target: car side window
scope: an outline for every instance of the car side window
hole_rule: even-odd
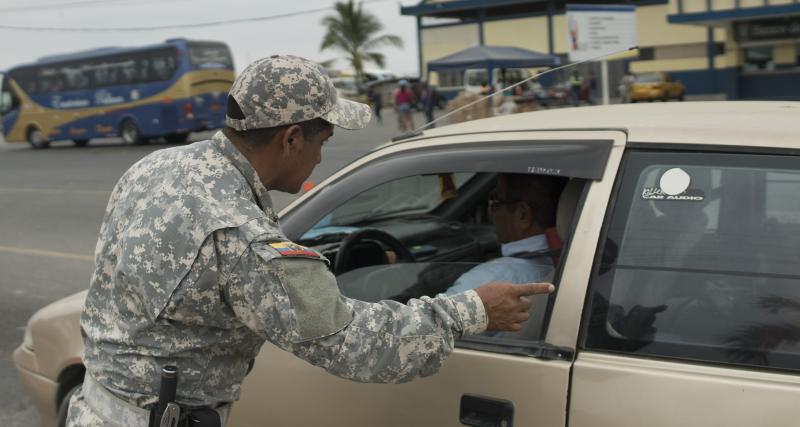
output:
[[[413,298],[432,297],[442,293],[453,294],[476,288],[490,282],[524,283],[553,281],[561,257],[560,250],[563,244],[556,228],[559,199],[569,179],[565,177],[485,172],[443,172],[402,177],[370,188],[343,202],[301,236],[298,242],[322,252],[330,261],[342,294],[351,298],[372,302],[392,300],[404,303]],[[523,332],[511,334],[485,334],[480,340],[490,343],[503,339],[539,341],[545,324],[548,295],[541,295],[535,302],[536,310]],[[561,213],[567,231],[573,217],[575,205]],[[510,222],[526,208],[531,215],[517,225]],[[584,180],[576,179],[569,191],[582,191]]]
[[[651,151],[628,151],[615,202],[605,225],[605,238],[596,260],[590,291],[582,344],[585,349],[729,364],[797,370],[800,362],[800,285],[800,158],[791,156],[706,153],[675,153]]]

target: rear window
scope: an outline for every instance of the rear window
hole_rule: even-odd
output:
[[[660,74],[656,73],[649,73],[645,74],[641,74],[636,76],[636,82],[639,83],[656,83],[661,81],[662,79]]]
[[[800,230],[800,158],[788,156],[729,154],[631,152],[628,157],[621,185],[591,286],[589,315],[586,320],[585,348],[684,359],[795,370],[800,369]]]

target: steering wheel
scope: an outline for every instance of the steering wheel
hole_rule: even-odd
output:
[[[352,233],[343,240],[338,250],[334,264],[333,273],[337,275],[348,271],[352,252],[355,247],[360,243],[364,241],[371,241],[381,243],[396,253],[398,262],[414,262],[416,257],[397,239],[391,235],[383,231],[372,228],[367,228]]]

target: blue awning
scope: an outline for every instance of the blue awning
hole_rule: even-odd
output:
[[[472,69],[530,68],[559,66],[561,62],[557,56],[533,51],[516,47],[502,46],[492,46],[478,45],[426,63],[429,71],[449,71]]]

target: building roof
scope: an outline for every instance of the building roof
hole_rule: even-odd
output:
[[[481,45],[473,46],[427,63],[428,70],[432,71],[453,70],[459,70],[481,68],[519,68],[550,67],[560,65],[560,59],[556,56],[511,46],[492,46]]]
[[[715,102],[682,102],[631,104],[555,109],[510,115],[472,121],[429,130],[415,140],[473,133],[535,131],[580,130],[618,130],[626,133],[629,142],[757,146],[755,147],[791,147],[800,150],[800,102],[754,101],[719,101]]]
[[[467,19],[477,17],[478,10],[486,10],[501,9],[505,11],[504,14],[516,14],[534,12],[538,12],[546,10],[548,0],[461,0],[439,1],[433,2],[425,0],[414,6],[401,7],[401,15],[423,16],[456,18]]]

